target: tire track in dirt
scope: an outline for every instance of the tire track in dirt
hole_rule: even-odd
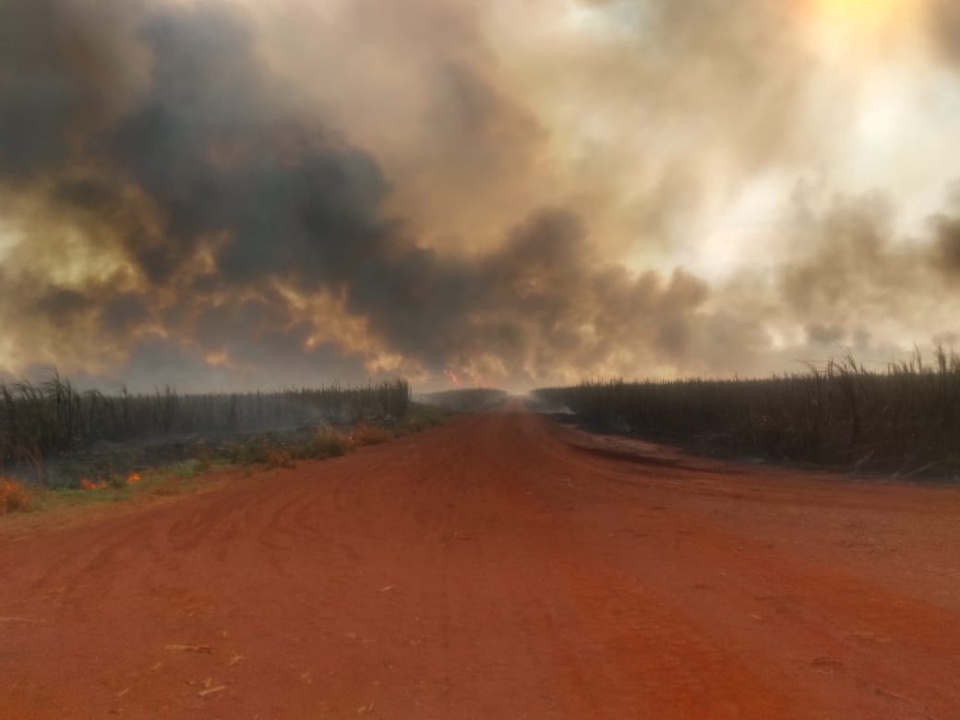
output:
[[[728,625],[729,641],[752,653],[772,653],[769,663],[774,666],[793,649],[793,667],[784,668],[786,674],[805,670],[833,676],[832,703],[846,697],[844,717],[952,717],[960,703],[960,687],[953,672],[960,662],[960,626],[956,609],[897,594],[873,582],[831,566],[832,556],[818,558],[819,562],[774,550],[772,544],[749,537],[749,525],[744,533],[732,533],[717,527],[699,512],[702,504],[686,504],[686,496],[717,495],[714,479],[703,480],[695,471],[673,474],[666,491],[656,476],[621,462],[583,461],[595,478],[606,477],[611,488],[596,483],[583,492],[596,495],[612,488],[622,507],[635,508],[639,501],[666,503],[643,515],[644,568],[657,574],[665,588],[672,588],[698,618]],[[870,488],[842,486],[843,494],[820,482],[821,500],[830,489],[847,505],[856,506],[850,496]],[[728,482],[725,494],[739,494],[749,489],[752,470],[741,468],[741,482]],[[632,511],[616,527],[618,534],[632,539],[626,545],[637,545],[629,524],[637,517]],[[932,497],[949,501],[939,511],[955,512],[958,495],[954,491],[939,491]],[[887,488],[914,502],[925,495],[925,489],[902,487]],[[564,445],[546,442],[532,444],[568,461]],[[936,504],[917,505],[922,515],[935,513]],[[778,636],[779,642],[772,647],[763,637]],[[799,489],[799,495],[813,495],[815,490]],[[690,590],[699,590],[700,599],[691,598]],[[765,487],[770,477],[755,477]],[[732,622],[730,609],[740,609]],[[727,466],[731,478],[738,468]],[[609,522],[614,516],[608,512],[602,516]]]
[[[878,555],[866,569],[819,538],[829,529],[831,542],[874,543],[871,528],[930,520],[900,539],[911,558],[960,540],[950,518],[960,505],[960,494],[891,485],[880,490],[682,457],[648,443],[636,463],[629,452],[590,453],[570,445],[597,443],[525,412],[502,412],[457,418],[439,429],[330,461],[238,479],[218,491],[81,527],[52,531],[0,546],[0,649],[0,718],[317,718],[730,718],[950,718],[960,715],[960,690],[955,680],[960,621],[948,582],[960,561],[938,553],[935,573],[904,569]],[[782,526],[798,544],[789,546],[750,521],[762,516],[767,527]],[[925,593],[901,590],[920,577]]]

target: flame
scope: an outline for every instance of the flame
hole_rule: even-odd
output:
[[[106,488],[106,482],[102,479],[92,482],[86,478],[81,478],[79,485],[81,489],[94,491]]]
[[[127,480],[127,484],[135,484],[141,481],[141,477],[139,473],[133,472],[128,475]]]
[[[448,369],[444,371],[445,376],[451,381],[454,385],[460,387],[461,383],[458,377],[453,371]]]

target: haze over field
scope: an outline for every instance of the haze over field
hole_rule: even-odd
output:
[[[890,360],[904,349],[957,339],[960,298],[960,5],[953,0],[458,0],[0,0],[0,374],[20,374],[45,363],[92,382],[125,381],[134,387],[171,383],[183,390],[285,385],[403,375],[422,387],[446,387],[450,378],[516,387],[575,381],[583,376],[752,375],[787,369],[790,360],[823,358],[849,346],[860,360]]]

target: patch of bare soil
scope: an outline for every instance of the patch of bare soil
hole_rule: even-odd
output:
[[[454,419],[443,427],[349,456],[243,478],[213,492],[110,514],[82,526],[34,527],[0,541],[0,718],[262,718],[500,719],[505,718],[878,718],[960,718],[960,490],[862,482],[697,459],[653,444],[615,445],[516,409]]]

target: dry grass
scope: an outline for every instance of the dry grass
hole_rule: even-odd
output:
[[[308,457],[318,459],[343,456],[353,450],[354,444],[348,436],[332,428],[322,428],[317,431],[313,440],[307,447]]]
[[[382,444],[390,441],[394,439],[394,434],[385,428],[378,426],[362,423],[354,428],[350,438],[355,445],[360,446],[365,446]]]
[[[292,438],[283,439],[272,433],[251,438],[237,448],[228,459],[229,462],[244,465],[261,465],[271,468],[293,468],[298,460],[322,459],[344,455],[353,449],[353,443],[348,436],[330,427],[324,426],[305,434],[299,434]]]
[[[296,467],[296,463],[290,450],[283,448],[279,448],[269,451],[267,454],[265,465],[271,469],[292,469]]]
[[[19,482],[7,480],[0,478],[0,516],[9,513],[26,511],[30,509],[30,497],[24,487]]]

